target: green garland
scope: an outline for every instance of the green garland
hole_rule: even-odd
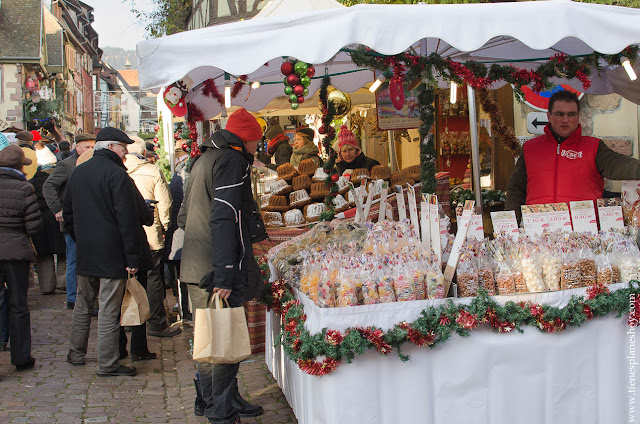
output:
[[[322,107],[321,111],[323,116],[322,119],[323,124],[321,128],[321,134],[325,134],[322,142],[325,150],[328,156],[328,160],[323,164],[323,169],[328,176],[324,183],[329,187],[329,194],[325,197],[324,202],[327,207],[327,211],[320,213],[319,221],[331,221],[335,214],[335,208],[333,202],[334,197],[338,194],[338,188],[336,183],[338,175],[334,173],[335,161],[337,157],[337,153],[332,147],[332,143],[335,138],[336,132],[331,125],[336,113],[334,104],[328,101],[328,89],[330,85],[330,76],[325,76],[322,80],[319,95],[320,103]]]
[[[606,286],[597,285],[589,288],[585,297],[573,296],[567,305],[562,308],[528,302],[507,302],[503,307],[483,291],[467,305],[456,305],[450,300],[441,306],[425,308],[413,323],[400,322],[387,332],[374,326],[349,328],[343,333],[325,328],[318,334],[311,334],[304,326],[306,318],[303,307],[282,279],[266,285],[263,300],[269,309],[282,316],[281,334],[275,345],[282,345],[288,357],[299,365],[300,369],[309,374],[319,376],[332,372],[344,362],[350,363],[354,358],[374,349],[384,356],[395,350],[402,361],[407,361],[411,358],[402,352],[403,345],[407,343],[434,348],[450,339],[453,332],[465,338],[474,330],[485,324],[489,324],[494,332],[508,333],[514,330],[522,332],[524,326],[532,326],[546,333],[558,333],[570,327],[578,327],[596,316],[604,316],[614,312],[618,318],[630,312],[630,296],[634,296],[634,313],[628,320],[630,326],[637,326],[640,320],[640,282],[634,280],[625,288],[610,292]],[[263,258],[262,267],[267,263]]]
[[[427,56],[420,56],[405,52],[391,56],[384,56],[366,47],[343,50],[350,54],[353,61],[357,66],[379,71],[389,79],[392,75],[390,68],[394,69],[393,75],[403,76],[406,71],[406,81],[422,80],[418,88],[418,105],[422,122],[419,131],[422,141],[420,146],[422,193],[435,193],[436,184],[435,173],[435,139],[432,129],[435,115],[434,104],[434,90],[437,85],[435,76],[440,75],[443,79],[461,84],[467,84],[478,90],[485,90],[495,82],[504,81],[513,85],[519,101],[524,97],[522,87],[529,84],[536,93],[553,87],[551,79],[555,77],[577,79],[582,83],[585,90],[591,85],[590,77],[592,66],[601,71],[600,61],[613,65],[619,64],[622,56],[628,57],[633,64],[638,59],[638,46],[629,46],[620,53],[613,55],[604,55],[597,52],[581,57],[576,57],[559,54],[554,55],[545,63],[540,65],[534,70],[519,69],[511,65],[493,64],[489,67],[475,61],[457,62],[442,56],[435,52]]]

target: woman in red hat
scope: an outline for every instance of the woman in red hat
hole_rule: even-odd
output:
[[[336,166],[339,174],[343,174],[345,170],[349,169],[353,170],[358,169],[365,168],[370,171],[374,166],[381,165],[377,160],[365,156],[358,145],[354,135],[345,125],[343,125],[338,136],[338,157],[339,161]]]

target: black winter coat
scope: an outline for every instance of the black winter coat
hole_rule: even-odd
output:
[[[42,189],[44,197],[50,209],[54,215],[63,210],[63,202],[67,183],[70,176],[76,166],[76,162],[78,158],[77,152],[74,150],[72,155],[60,162],[58,162],[53,172],[44,183]],[[59,230],[64,231],[64,226],[61,222]]]
[[[29,237],[37,233],[43,227],[37,200],[33,186],[27,182],[24,174],[19,173],[12,169],[0,168],[0,261],[35,261],[35,254]]]
[[[171,215],[170,224],[165,234],[165,248],[164,250],[165,260],[168,260],[168,256],[171,251],[173,243],[173,235],[178,227],[177,223],[178,215],[184,196],[183,185],[182,170],[185,164],[181,163],[176,168],[174,175],[173,175],[169,184],[169,188],[173,201]]]
[[[370,171],[375,166],[380,165],[380,163],[376,160],[368,157],[363,154],[365,153],[360,153],[352,162],[348,163],[343,161],[337,162],[336,166],[339,174],[341,175],[346,169],[360,169],[365,168]]]
[[[39,209],[43,220],[43,228],[31,237],[38,256],[43,256],[56,254],[59,255],[64,255],[66,246],[64,238],[60,229],[60,223],[56,221],[55,217],[48,206],[43,194],[43,186],[48,177],[51,175],[55,168],[50,168],[43,170],[39,168],[33,178],[29,181],[34,187]]]
[[[252,217],[254,202],[252,195],[250,174],[253,156],[247,153],[241,140],[231,132],[221,129],[201,146],[203,153],[192,168],[187,189],[178,219],[178,225],[185,230],[181,267],[181,280],[187,283],[197,284],[211,291],[214,287],[233,290],[228,302],[237,305],[256,296],[262,285],[261,277],[253,253],[251,244],[253,221]]]
[[[119,279],[127,277],[126,267],[140,268],[142,264],[140,255],[144,238],[141,223],[146,214],[140,202],[142,198],[120,158],[112,151],[106,149],[96,150],[91,159],[76,168],[69,179],[63,206],[63,211],[65,231],[69,232],[77,243],[76,264],[77,273],[86,276]]]

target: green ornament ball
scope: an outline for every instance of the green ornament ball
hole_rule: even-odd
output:
[[[300,61],[298,61],[295,65],[294,69],[296,74],[300,75],[301,76],[305,76],[307,72],[308,67],[307,63]]]
[[[303,92],[303,96],[306,97],[309,95],[309,91],[306,87]]]
[[[297,103],[298,100],[298,96],[294,94],[292,94],[289,96],[289,100],[293,103]]]
[[[284,85],[286,86],[290,85],[289,84],[287,80],[287,77],[289,76],[285,76],[285,78],[283,80]]]
[[[304,76],[300,78],[300,82],[305,88],[309,86],[311,82],[311,78],[307,76]]]
[[[286,87],[285,85],[284,91],[286,95],[291,95],[293,93],[293,89],[292,87],[287,85]]]
[[[291,103],[291,107],[293,110],[297,110],[299,106],[299,105],[296,101],[295,103]]]

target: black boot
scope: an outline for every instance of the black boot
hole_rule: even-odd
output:
[[[240,417],[255,417],[263,414],[265,412],[261,406],[251,404],[248,402],[236,391],[233,402],[234,407],[240,411]]]
[[[201,388],[200,387],[198,379],[194,379],[194,383],[196,390],[196,397],[194,405],[194,414],[197,416],[204,416],[204,412],[206,405],[206,404],[202,396]]]

